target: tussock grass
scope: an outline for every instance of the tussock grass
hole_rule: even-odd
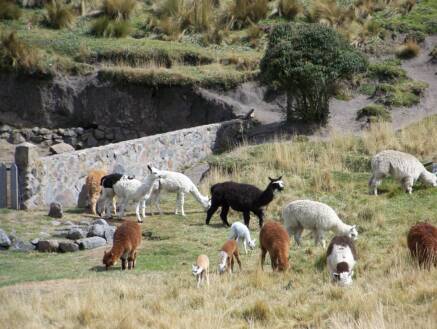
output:
[[[137,2],[136,0],[104,0],[102,5],[102,9],[106,16],[114,20],[128,20],[131,16],[136,8]]]
[[[286,18],[291,20],[298,16],[298,15],[303,13],[304,8],[302,4],[299,0],[279,0],[278,3],[278,11],[279,15]]]
[[[416,57],[420,52],[420,47],[417,43],[416,41],[410,40],[412,41],[407,41],[404,45],[400,46],[396,51],[396,56],[402,59],[410,59]]]
[[[376,104],[371,104],[361,109],[357,112],[357,120],[359,120],[366,117],[372,121],[391,121],[391,112],[382,105]]]
[[[250,25],[250,23],[256,23],[260,20],[267,17],[269,11],[268,4],[268,0],[236,0],[228,3],[227,7],[223,12],[223,18],[231,28],[238,29]]]
[[[0,19],[11,20],[16,20],[20,18],[21,14],[21,10],[13,0],[0,0]]]
[[[57,29],[68,28],[73,26],[75,19],[74,9],[69,5],[65,4],[62,0],[53,0],[45,6],[46,9],[45,22],[47,26]]]
[[[113,20],[105,16],[104,16],[95,20],[91,28],[91,33],[99,37],[114,38],[122,38],[127,36],[131,32],[131,28],[129,22],[124,20]]]

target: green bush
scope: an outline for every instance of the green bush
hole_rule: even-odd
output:
[[[359,51],[350,46],[344,38],[332,29],[318,24],[282,24],[276,26],[270,34],[266,52],[260,63],[261,79],[268,84],[287,93],[287,117],[288,121],[297,120],[307,122],[326,122],[329,112],[329,99],[335,91],[335,85],[338,80],[350,77],[354,74],[366,70],[367,60]]]
[[[61,0],[54,0],[46,5],[46,9],[45,24],[53,28],[59,29],[71,27],[73,24],[75,19],[74,10],[71,6],[67,5]]]
[[[381,63],[377,63],[369,65],[369,76],[374,79],[381,81],[393,81],[402,78],[406,78],[406,73],[400,66],[400,62],[392,61],[388,60],[390,61],[385,61]]]
[[[99,37],[112,37],[119,38],[127,36],[131,32],[131,28],[129,22],[124,20],[112,20],[104,15],[103,17],[96,19],[93,24],[91,28],[91,33]]]
[[[19,7],[17,6],[13,0],[0,0],[0,19],[4,19],[13,20],[18,19],[21,15],[21,11]]]
[[[391,112],[382,105],[376,104],[371,104],[361,109],[357,112],[357,120],[359,120],[365,117],[368,118],[373,121],[391,121]]]

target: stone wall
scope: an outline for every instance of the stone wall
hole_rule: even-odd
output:
[[[50,203],[56,201],[62,203],[64,207],[83,207],[86,203],[86,192],[84,184],[88,172],[93,169],[104,168],[111,172],[127,173],[139,177],[146,177],[148,163],[162,169],[180,170],[197,162],[214,152],[220,152],[237,142],[241,141],[249,122],[242,120],[233,120],[222,123],[203,126],[166,133],[118,143],[45,157],[38,157],[35,146],[29,143],[24,143],[17,146],[15,156],[15,160],[19,169],[19,179],[22,208],[27,209],[47,207]]]

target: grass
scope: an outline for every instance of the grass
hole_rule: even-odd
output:
[[[410,59],[416,57],[420,52],[420,47],[417,43],[416,41],[407,41],[406,43],[399,47],[396,51],[396,55],[398,58],[405,59]]]
[[[69,5],[66,5],[63,1],[59,0],[54,0],[46,5],[46,10],[45,23],[50,27],[57,29],[69,28],[73,26],[75,20],[75,16],[73,8]]]
[[[100,37],[113,38],[124,38],[130,33],[131,29],[129,22],[124,20],[113,20],[105,16],[96,19],[93,24],[91,28],[91,33],[96,36]]]
[[[377,104],[371,104],[361,109],[357,112],[357,120],[359,120],[363,118],[366,118],[372,121],[391,121],[391,115],[390,111],[386,109],[383,105]]]
[[[354,285],[347,290],[331,285],[324,263],[324,250],[315,246],[308,232],[304,232],[303,246],[298,250],[292,242],[290,249],[290,270],[284,274],[272,273],[269,267],[263,273],[259,268],[259,249],[241,257],[243,270],[230,276],[216,274],[218,250],[227,237],[229,231],[221,226],[218,214],[214,215],[210,226],[204,225],[205,214],[191,196],[186,198],[187,219],[170,214],[174,206],[174,195],[165,197],[163,207],[166,215],[148,217],[142,225],[144,230],[161,239],[143,241],[136,270],[122,273],[117,265],[112,271],[101,271],[101,260],[104,248],[69,254],[22,254],[10,251],[2,252],[0,260],[0,297],[3,302],[0,311],[0,321],[6,329],[23,327],[42,328],[53,327],[134,328],[143,327],[166,328],[369,328],[434,328],[437,319],[436,296],[437,269],[422,272],[410,258],[406,245],[406,234],[410,226],[418,221],[428,220],[435,223],[435,201],[437,190],[417,185],[412,195],[403,193],[398,183],[386,178],[380,188],[381,195],[375,197],[367,194],[367,181],[369,177],[369,159],[374,153],[387,148],[402,150],[413,154],[423,161],[437,155],[437,145],[427,142],[437,138],[437,117],[433,117],[396,133],[387,124],[377,123],[361,136],[347,136],[336,134],[329,140],[309,140],[297,137],[290,141],[280,139],[263,145],[243,145],[228,153],[210,158],[212,171],[199,188],[206,194],[212,183],[229,179],[265,186],[268,181],[267,176],[284,175],[286,190],[277,195],[266,211],[267,219],[279,220],[281,208],[290,201],[302,198],[311,198],[331,205],[347,223],[357,224],[360,236],[357,242],[358,260]],[[17,235],[30,238],[43,229],[53,228],[43,212],[1,211],[2,227],[8,232],[16,228]],[[211,264],[211,288],[196,289],[190,265],[201,252],[209,255]],[[64,220],[79,220],[86,216],[76,212],[68,212]],[[257,221],[252,218],[251,233],[254,238],[258,235]],[[230,212],[230,221],[241,220],[241,214]],[[329,179],[330,189],[313,183]],[[132,213],[128,219],[135,220]]]

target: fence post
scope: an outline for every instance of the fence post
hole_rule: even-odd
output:
[[[14,209],[19,210],[20,208],[19,196],[18,175],[18,167],[14,164],[13,163],[10,169],[10,186],[11,204],[11,208]]]
[[[7,170],[6,165],[2,163],[1,165],[0,163],[0,208],[6,208],[8,207],[7,192]]]

